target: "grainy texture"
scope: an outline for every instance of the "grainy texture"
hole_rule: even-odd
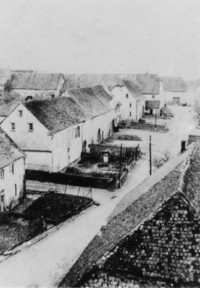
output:
[[[141,89],[142,94],[159,94],[160,85],[159,84],[160,80],[157,75],[151,74],[136,74],[136,79],[141,86],[142,86],[142,91]]]
[[[1,127],[0,129],[0,168],[8,165],[12,163],[13,161],[22,157],[24,157],[24,155],[23,153],[11,139],[2,129]]]
[[[189,89],[187,89],[187,85],[185,81],[180,77],[162,77],[163,84],[163,88],[165,91],[172,92],[185,92]]]
[[[101,97],[104,97],[104,100],[102,101],[105,101],[105,96],[107,94],[105,90],[104,90],[102,86],[98,86],[94,87],[84,88],[78,89],[74,89],[69,91],[69,95],[71,96],[77,101],[94,117],[105,113],[109,111],[109,109],[108,105],[104,105],[101,100],[100,101]],[[104,91],[104,96],[102,96],[102,91]]]
[[[124,80],[123,82],[124,84],[131,93],[136,99],[137,100],[143,100],[146,98],[142,95],[141,91],[141,87],[139,87],[139,86],[136,82],[129,80]]]
[[[59,74],[38,73],[31,71],[12,71],[11,78],[11,84],[13,89],[17,89],[36,90],[56,90],[58,86],[59,81],[62,74],[58,73]]]
[[[61,284],[63,287],[75,285],[77,281],[81,279],[82,275],[90,271],[96,264],[98,260],[111,250],[115,248],[120,242],[124,238],[133,231],[133,229],[150,215],[158,210],[164,202],[174,194],[174,191],[177,191],[181,178],[182,164],[181,164],[165,177],[161,181],[155,185],[146,193],[139,197],[136,201],[129,205],[127,209],[111,219],[106,226],[101,228],[101,233],[95,236],[68,274]]]
[[[52,132],[57,132],[64,129],[82,122],[89,118],[87,115],[81,108],[73,99],[64,97],[60,97],[60,98],[48,100],[35,100],[24,104],[29,111],[48,129]]]

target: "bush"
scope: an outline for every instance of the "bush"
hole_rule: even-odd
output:
[[[167,162],[171,159],[171,155],[169,151],[167,150],[163,153],[164,154],[160,156],[156,156],[153,158],[153,162],[154,168],[155,166],[158,170],[161,167]]]
[[[9,92],[11,92],[12,88],[12,85],[11,80],[7,80],[5,84],[4,85],[4,91]]]

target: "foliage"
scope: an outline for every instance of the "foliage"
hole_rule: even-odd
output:
[[[11,80],[7,80],[5,84],[4,85],[4,91],[9,92],[11,92],[12,88],[12,84]]]
[[[171,159],[171,155],[169,151],[167,150],[160,156],[156,156],[153,158],[153,162],[154,168],[155,166],[158,170],[161,167],[167,162]]]

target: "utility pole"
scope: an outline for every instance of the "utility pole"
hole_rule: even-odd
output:
[[[149,159],[150,171],[149,169],[150,176],[152,173],[152,150],[151,143],[152,145],[151,140],[151,134],[149,137]]]
[[[155,131],[156,133],[157,125],[156,121],[157,119],[157,113],[155,113]]]
[[[121,188],[121,173],[122,159],[122,145],[121,143],[120,152],[120,157],[119,161],[120,159],[119,166],[119,188]]]

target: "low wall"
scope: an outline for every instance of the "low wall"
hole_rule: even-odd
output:
[[[125,122],[121,122],[120,125],[125,128],[129,128],[134,129],[150,131],[155,132],[165,133],[169,131],[169,129],[164,125],[156,125],[156,128],[154,124],[147,123],[143,123],[129,122],[130,123]]]
[[[44,182],[50,182],[60,184],[76,186],[90,187],[97,188],[106,188],[113,185],[115,183],[115,179],[114,179],[110,177],[99,177],[89,176],[83,175],[85,176],[79,175],[68,174],[60,173],[52,173],[43,171],[27,170],[26,171],[26,179],[29,180],[34,180]]]

